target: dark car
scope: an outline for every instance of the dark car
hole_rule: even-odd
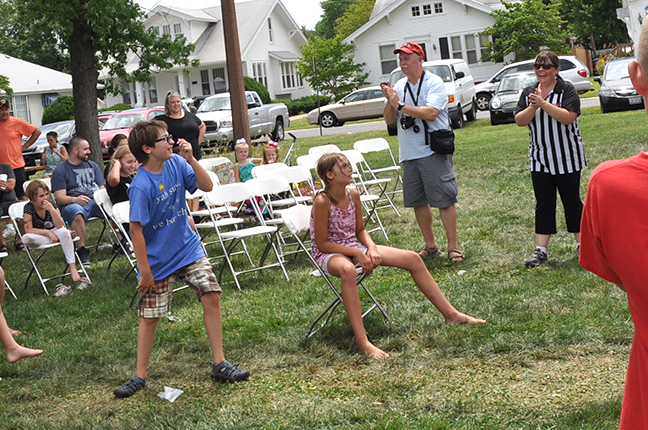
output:
[[[46,138],[47,132],[55,131],[58,135],[58,142],[66,147],[70,141],[76,134],[76,126],[74,120],[69,120],[65,121],[46,124],[40,127],[41,134],[37,140],[29,147],[23,150],[23,156],[27,167],[34,166],[36,165],[36,160],[40,160],[44,151],[49,145]]]
[[[625,58],[608,62],[605,66],[602,77],[595,77],[594,80],[600,83],[599,95],[601,111],[602,113],[638,109],[644,109],[644,99],[635,90],[629,77],[628,68],[628,64],[636,58]]]
[[[533,72],[521,72],[508,74],[502,78],[497,90],[491,100],[489,105],[491,124],[496,125],[515,122],[515,114],[520,96],[523,89],[536,83],[537,79],[535,73]]]

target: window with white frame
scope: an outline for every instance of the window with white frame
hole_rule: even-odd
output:
[[[285,89],[291,89],[297,87],[297,76],[295,70],[294,62],[281,62],[282,88]]]
[[[443,3],[426,3],[424,4],[415,5],[411,6],[411,16],[415,18],[425,16],[430,16],[436,14],[443,14]]]
[[[181,34],[182,36],[182,26],[180,23],[176,23],[173,25],[174,35],[174,39],[177,39]]]
[[[452,58],[459,59],[463,59],[461,41],[461,37],[459,36],[454,36],[452,37],[451,38],[451,42]]]
[[[207,70],[201,70],[200,72],[201,76],[201,80],[202,92],[203,95],[209,95],[211,92],[210,88],[209,75],[209,71]]]
[[[466,61],[470,64],[478,63],[479,59],[477,48],[475,42],[476,38],[473,34],[464,35],[464,39],[466,50]]]
[[[394,54],[395,46],[393,43],[388,45],[383,45],[379,47],[380,58],[382,75],[389,75],[397,66],[397,61],[396,54]]]
[[[252,62],[253,79],[261,83],[267,88],[268,84],[267,83],[267,67],[266,62]]]
[[[171,26],[169,25],[163,25],[162,27],[162,31],[164,35],[171,35]]]
[[[411,7],[411,11],[412,17],[419,17],[421,14],[420,10],[420,6],[416,5]]]
[[[431,15],[432,15],[432,8],[431,4],[425,4],[422,6],[423,14],[424,16]]]
[[[272,25],[271,18],[268,18],[267,23],[268,23],[269,39],[270,43],[274,43],[274,38]]]
[[[444,12],[443,7],[443,3],[439,3],[441,2],[437,3],[434,3],[433,5],[435,14],[443,14]]]
[[[30,115],[28,107],[27,96],[21,95],[23,96],[14,96],[12,105],[13,111],[13,115],[16,117],[21,118],[28,122],[31,122]]]
[[[157,103],[158,103],[158,99],[156,87],[156,81],[154,77],[151,80],[151,82],[147,84],[148,86],[149,99],[152,104]]]

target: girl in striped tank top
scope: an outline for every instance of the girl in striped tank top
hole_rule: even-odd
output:
[[[387,358],[388,354],[369,342],[363,325],[362,314],[356,280],[356,266],[361,268],[365,274],[370,274],[378,265],[389,266],[408,270],[417,286],[423,293],[442,314],[446,323],[461,323],[476,324],[485,323],[485,320],[474,318],[456,310],[446,299],[418,254],[414,252],[375,244],[364,227],[361,203],[359,193],[354,189],[346,187],[352,183],[352,168],[347,158],[342,153],[324,154],[318,162],[317,172],[325,187],[323,191],[316,196],[312,212],[311,224],[312,252],[314,258],[326,273],[341,278],[341,284],[343,303],[354,332],[358,349],[373,358]]]

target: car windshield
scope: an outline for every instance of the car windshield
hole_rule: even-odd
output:
[[[204,100],[200,106],[197,111],[198,113],[203,112],[207,112],[227,110],[231,110],[230,97],[216,97],[216,98]]]
[[[47,133],[52,131],[56,132],[59,136],[66,135],[69,131],[73,124],[74,123],[64,123],[60,124],[48,124],[40,127],[41,133],[42,136],[46,136]]]
[[[102,130],[107,130],[126,129],[130,128],[138,122],[145,120],[145,115],[142,111],[142,113],[138,113],[121,115],[117,115],[110,118],[103,126]]]
[[[607,67],[606,67],[604,80],[609,81],[619,80],[629,78],[628,67],[629,62],[625,61],[620,62],[614,62],[608,63]]]
[[[535,75],[519,75],[517,76],[507,76],[503,78],[498,89],[498,92],[519,91],[535,83],[536,79]]]
[[[434,65],[432,66],[425,66],[425,70],[429,71],[434,74],[438,76],[445,82],[452,82],[452,74],[449,66],[445,65]],[[390,83],[393,85],[400,79],[406,75],[400,70],[396,70],[390,77]]]

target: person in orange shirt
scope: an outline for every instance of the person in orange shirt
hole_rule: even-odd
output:
[[[25,162],[22,154],[23,150],[32,145],[40,135],[41,131],[36,127],[21,118],[10,116],[10,104],[8,98],[0,98],[0,163],[9,164],[13,170],[16,178],[16,183],[15,192],[19,200],[27,200],[24,192],[23,185],[26,179],[25,168]],[[28,136],[28,139],[22,144],[23,136]]]

